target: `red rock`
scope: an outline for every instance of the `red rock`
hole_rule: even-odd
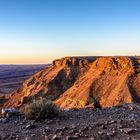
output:
[[[60,107],[65,109],[78,108],[92,107],[96,107],[97,104],[102,107],[119,106],[123,103],[140,102],[139,96],[140,94],[139,77],[136,72],[137,71],[136,62],[139,58],[121,57],[67,57],[57,60],[53,61],[52,65],[42,70],[35,74],[25,81],[24,81],[22,89],[15,92],[3,106],[4,107],[17,107],[23,109],[24,105],[29,103],[32,99],[36,99],[40,97],[45,97],[54,101],[54,103]],[[137,92],[137,98],[135,92]]]

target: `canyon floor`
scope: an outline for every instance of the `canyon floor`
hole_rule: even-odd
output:
[[[14,91],[16,89],[21,87],[24,80],[28,79],[31,75],[37,72],[45,67],[47,65],[0,65],[0,95],[4,95]]]
[[[0,65],[0,106],[3,105],[4,102],[7,101],[7,100],[11,94],[11,93],[17,89],[20,89],[22,87],[23,81],[27,79],[32,75],[37,72],[41,70],[48,65]]]
[[[0,121],[0,135],[2,140],[9,140],[13,139],[20,140],[140,140],[140,108],[138,105],[132,104],[125,104],[119,107],[113,107],[102,109],[94,110],[90,108],[75,110],[64,111],[60,112],[60,115],[52,120],[47,120],[40,122],[41,121],[36,121],[26,120],[23,116],[7,118],[1,118]]]

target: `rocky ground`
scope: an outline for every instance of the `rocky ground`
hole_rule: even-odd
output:
[[[56,118],[52,120],[46,120],[41,122],[37,121],[26,120],[24,116],[13,117],[5,118],[1,118],[0,121],[0,135],[2,140],[8,140],[12,139],[17,140],[68,140],[140,140],[140,108],[138,105],[132,104],[124,104],[123,106],[119,107],[113,107],[104,109],[94,110],[89,108],[85,109],[75,110],[64,111],[60,113],[59,117]]]

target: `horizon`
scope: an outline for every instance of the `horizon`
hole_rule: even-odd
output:
[[[20,65],[26,66],[31,65],[48,65],[52,64],[53,61],[56,60],[63,58],[72,57],[76,57],[74,58],[79,57],[130,57],[128,58],[135,57],[140,57],[140,55],[101,55],[103,56],[98,55],[94,56],[96,55],[92,56],[66,56],[58,58],[56,58],[51,61],[47,63],[12,63],[14,64],[8,63],[0,63],[0,66],[19,66],[17,65],[21,66]]]
[[[46,64],[50,63],[55,59],[57,59],[68,56],[135,56],[140,55],[140,7],[139,9],[140,1],[138,0],[121,0],[115,1],[109,0],[103,1],[105,0],[58,0],[20,0],[22,1],[14,0],[0,0],[0,49],[0,65],[7,64],[13,65],[42,64]]]
[[[12,63],[14,64],[6,63],[0,63],[0,66],[19,66],[17,65],[21,66],[20,65],[26,66],[31,65],[48,65],[52,64],[53,61],[58,59],[70,57],[130,57],[128,58],[133,57],[140,57],[140,55],[129,55],[131,56],[125,55],[107,55],[109,56],[105,55],[101,55],[103,56],[95,55],[97,56],[66,56],[58,58],[56,58],[51,61],[47,63]]]

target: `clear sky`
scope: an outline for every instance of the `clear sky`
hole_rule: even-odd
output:
[[[66,56],[97,55],[140,55],[140,0],[0,0],[0,64],[11,64],[48,63],[54,59]]]

